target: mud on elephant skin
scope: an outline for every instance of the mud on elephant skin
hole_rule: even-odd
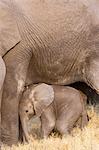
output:
[[[87,97],[81,92],[71,87],[66,86],[62,86],[48,85],[43,83],[35,86],[34,85],[24,91],[22,98],[20,101],[19,108],[19,113],[23,131],[23,140],[29,142],[30,138],[30,136],[28,130],[28,125],[29,119],[33,117],[34,116],[39,116],[41,120],[41,134],[43,138],[47,138],[48,136],[55,127],[62,135],[67,135],[78,121],[79,119],[79,125],[81,128],[85,126],[87,123],[88,122],[87,117],[86,105]]]
[[[1,0],[0,3],[0,21],[0,54],[3,58],[5,62],[7,70],[4,86],[2,104],[1,110],[2,112],[2,128],[1,133],[3,142],[10,145],[18,143],[19,133],[18,107],[21,94],[24,89],[24,85],[27,84],[40,83],[44,82],[50,84],[66,85],[72,83],[76,81],[83,81],[93,88],[99,93],[99,28],[99,2],[96,0],[72,0],[65,2],[65,0],[50,0],[46,1],[36,0]]]

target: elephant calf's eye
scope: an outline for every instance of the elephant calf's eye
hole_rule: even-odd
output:
[[[26,110],[26,113],[28,113],[28,110]]]

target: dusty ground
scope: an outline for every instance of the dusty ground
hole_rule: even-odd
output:
[[[23,145],[19,143],[18,146],[12,146],[11,148],[3,145],[4,146],[0,149],[3,150],[99,150],[99,111],[99,107],[98,107],[94,110],[93,106],[88,108],[88,112],[90,119],[90,120],[86,128],[84,128],[82,132],[80,129],[76,128],[72,131],[72,135],[67,136],[66,138],[62,138],[58,135],[53,133],[49,138],[50,139],[44,140],[38,140],[36,139],[31,142],[28,144]],[[34,122],[33,129],[38,135],[39,137],[40,131],[40,124],[38,119]]]

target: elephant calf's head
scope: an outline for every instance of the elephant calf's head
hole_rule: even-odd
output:
[[[31,115],[33,116],[34,115],[41,116],[42,112],[53,102],[54,98],[54,92],[52,86],[42,83],[43,84],[39,84],[35,86],[34,85],[24,91],[20,104],[19,109],[19,113],[24,115],[31,116]]]
[[[22,98],[19,105],[19,114],[21,118],[25,118],[29,119],[34,115],[35,115],[34,107],[32,106],[34,106],[32,102],[32,99],[29,98],[30,93],[30,89],[26,89],[28,90],[25,90],[22,96]]]

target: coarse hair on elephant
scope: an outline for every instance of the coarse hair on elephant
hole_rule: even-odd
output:
[[[22,126],[23,134],[23,141],[25,141],[29,142],[30,138],[28,130],[28,123],[31,118],[35,115],[35,116],[39,116],[41,120],[41,134],[43,138],[47,138],[48,136],[55,127],[63,136],[68,134],[74,126],[78,121],[79,119],[79,125],[81,128],[85,126],[87,123],[88,122],[87,117],[86,105],[87,97],[81,92],[71,87],[66,86],[52,85],[48,85],[43,83],[35,86],[34,85],[24,91],[22,98],[20,101],[19,108],[19,114]]]
[[[4,143],[9,145],[18,143],[19,137],[19,128],[18,109],[20,98],[25,87],[23,86],[38,83],[42,83],[62,85],[67,85],[74,82],[78,81],[82,81],[86,83],[94,89],[99,93],[99,0],[67,0],[69,1],[61,0],[47,0],[43,1],[39,0],[0,0],[0,54],[5,62],[7,71],[5,80],[2,100],[1,113],[1,138]]]

